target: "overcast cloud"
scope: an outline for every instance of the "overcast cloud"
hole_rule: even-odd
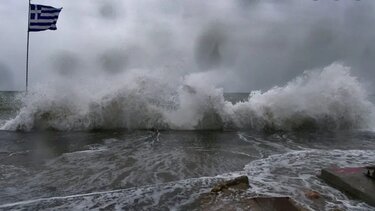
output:
[[[65,0],[56,1],[36,0],[32,3],[46,4],[56,7],[63,7],[58,23],[58,30],[30,34],[30,79],[31,85],[48,82],[55,79],[68,80],[90,76],[116,75],[120,72],[135,68],[150,69],[164,69],[172,74],[185,74],[191,72],[213,71],[224,78],[217,83],[228,91],[250,91],[254,89],[266,89],[272,86],[281,85],[306,70],[326,66],[336,61],[340,61],[352,68],[354,74],[369,85],[375,76],[375,0],[342,0],[338,1],[330,0],[319,1],[307,0],[214,0],[210,1],[194,0]],[[24,90],[27,14],[27,1],[0,0],[0,90]]]

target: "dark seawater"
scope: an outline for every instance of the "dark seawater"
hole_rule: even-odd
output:
[[[375,208],[361,202],[349,198],[342,193],[330,187],[317,177],[320,169],[332,166],[359,166],[375,164],[375,133],[370,131],[348,130],[317,132],[312,131],[276,132],[268,133],[254,130],[234,131],[180,131],[166,130],[157,132],[146,130],[100,130],[84,132],[42,131],[17,132],[2,130],[0,134],[0,210],[78,210],[97,209],[114,210],[118,209],[131,210],[199,210],[196,199],[203,193],[209,192],[215,182],[223,178],[229,178],[239,175],[245,175],[249,177],[251,187],[247,192],[247,196],[265,195],[270,196],[290,196],[300,203],[314,210],[328,210],[332,208],[340,208],[346,210],[371,210]],[[20,102],[14,97],[15,93],[1,93],[1,102],[0,119],[4,120],[14,118],[20,106]],[[320,203],[315,203],[305,197],[304,193],[309,190],[315,190],[322,194],[324,201]],[[247,99],[248,94],[225,94],[226,100],[234,102]]]

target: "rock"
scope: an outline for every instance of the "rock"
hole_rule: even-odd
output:
[[[320,193],[319,193],[315,191],[307,191],[309,192],[305,192],[305,196],[311,200],[315,200],[320,198],[321,197]]]
[[[246,176],[239,176],[241,177],[234,178],[234,179],[222,182],[214,186],[212,190],[210,191],[213,193],[217,193],[221,192],[226,191],[229,189],[242,190],[247,189],[250,187],[248,177]]]

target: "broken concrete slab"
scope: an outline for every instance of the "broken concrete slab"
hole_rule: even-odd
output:
[[[263,197],[257,197],[259,198],[254,198],[250,199],[249,203],[253,204],[252,205],[250,210],[259,211],[286,211],[284,210],[293,211],[301,211],[305,210],[305,209],[297,205],[295,201],[288,197],[267,197],[261,198]]]
[[[323,169],[320,176],[325,182],[329,184],[352,197],[364,201],[370,205],[375,206],[375,180],[367,176],[366,175],[368,170],[364,167],[354,167],[349,168],[335,168]]]

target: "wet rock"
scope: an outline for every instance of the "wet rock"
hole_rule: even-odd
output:
[[[313,200],[315,200],[321,198],[321,197],[320,193],[319,193],[315,191],[307,191],[306,193],[305,191],[305,195],[308,199]]]
[[[246,176],[239,176],[241,177],[234,178],[234,179],[222,182],[214,186],[212,190],[211,191],[212,193],[216,193],[228,191],[228,189],[241,190],[247,189],[250,187],[248,177]]]

